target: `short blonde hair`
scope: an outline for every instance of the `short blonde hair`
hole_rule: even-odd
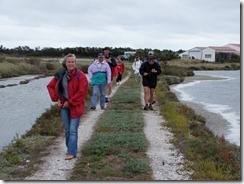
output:
[[[67,58],[71,57],[75,58],[74,59],[76,63],[76,58],[75,54],[72,54],[70,53],[65,56],[64,57],[62,60],[62,65],[65,69],[66,67],[66,62]]]

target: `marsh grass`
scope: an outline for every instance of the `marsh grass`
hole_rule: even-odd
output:
[[[226,63],[208,62],[204,62],[199,60],[191,59],[178,59],[176,60],[172,60],[168,62],[169,67],[170,66],[182,68],[186,68],[192,70],[240,70],[240,63],[236,62],[237,63]],[[181,69],[180,71],[182,71]]]
[[[36,57],[16,58],[10,58],[0,57],[0,78],[4,78],[15,77],[22,75],[35,74],[43,74],[47,76],[52,75],[58,70],[62,68],[62,67],[58,60],[54,59],[46,60]],[[85,62],[77,61],[77,68],[81,69],[82,71],[86,72],[88,67],[87,62]]]
[[[151,179],[151,170],[145,152],[147,148],[147,141],[143,132],[143,128],[144,124],[140,101],[140,84],[135,83],[134,78],[130,78],[127,82],[122,85],[109,103],[108,107],[100,118],[95,128],[94,133],[90,140],[87,142],[82,151],[82,155],[79,159],[70,178],[72,180],[127,180],[147,180]]]

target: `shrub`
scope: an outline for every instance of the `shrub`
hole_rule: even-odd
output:
[[[51,63],[46,63],[46,69],[50,70],[54,70],[55,68],[53,64]]]
[[[41,59],[36,57],[32,57],[28,59],[27,62],[28,63],[32,65],[34,65],[39,66],[41,62]]]
[[[125,172],[130,175],[138,174],[147,173],[150,169],[148,163],[144,160],[142,159],[128,158],[124,166],[124,172]]]

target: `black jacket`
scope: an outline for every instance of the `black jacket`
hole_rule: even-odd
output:
[[[139,71],[143,78],[143,80],[146,80],[152,83],[157,83],[157,76],[161,74],[161,69],[160,65],[156,62],[155,61],[152,65],[148,62],[146,62],[142,64],[139,70]],[[151,72],[152,68],[153,69],[154,69],[158,72],[156,73]],[[146,76],[143,75],[145,72],[149,74]]]

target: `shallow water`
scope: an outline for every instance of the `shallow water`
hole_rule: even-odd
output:
[[[0,113],[0,152],[3,147],[9,144],[14,137],[19,137],[25,133],[25,132],[31,128],[37,118],[47,109],[53,104],[50,99],[46,86],[52,77],[45,77],[47,78],[42,78],[30,81],[28,84],[23,85],[19,85],[11,87],[1,88],[0,91],[1,104]],[[36,76],[22,76],[20,77],[11,78],[0,81],[0,85],[17,84],[21,81],[27,79],[31,79]]]

